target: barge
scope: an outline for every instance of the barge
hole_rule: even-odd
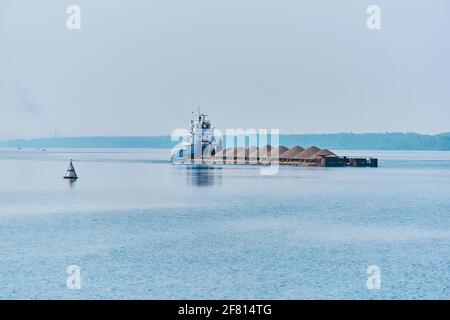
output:
[[[282,146],[276,146],[266,145],[262,147],[252,146],[247,148],[239,147],[233,147],[222,149],[222,141],[220,137],[216,136],[215,129],[207,118],[207,114],[202,113],[199,108],[193,115],[190,128],[187,135],[179,145],[172,151],[171,158],[172,163],[176,165],[186,165],[191,168],[200,167],[212,167],[218,165],[276,165],[318,167],[378,167],[378,159],[374,158],[351,158],[344,156],[339,156],[327,149],[323,149],[313,146],[306,149],[300,146],[296,146],[289,148]]]
[[[254,147],[250,148],[229,148],[219,151],[215,156],[208,160],[208,162],[220,165],[225,164],[246,165],[265,165],[276,164],[290,166],[319,167],[378,167],[378,159],[374,158],[352,158],[345,156],[339,156],[332,152],[326,149],[321,149],[314,146],[305,149],[300,146],[296,146],[290,149],[284,146],[273,147],[268,145],[261,148]],[[278,151],[283,150],[285,152],[274,152],[275,156],[271,156],[273,148],[278,148]]]

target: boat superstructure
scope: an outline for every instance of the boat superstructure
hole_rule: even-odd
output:
[[[176,147],[172,152],[171,157],[172,164],[201,165],[207,165],[213,162],[213,157],[221,149],[221,140],[215,137],[215,129],[211,124],[210,120],[207,119],[207,115],[201,112],[199,107],[196,112],[193,112],[193,117],[191,121],[191,125],[187,136],[183,138],[183,142]]]

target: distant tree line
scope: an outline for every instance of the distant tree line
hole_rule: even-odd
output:
[[[425,135],[414,133],[366,133],[362,134],[346,133],[339,133],[335,134],[302,134],[280,135],[280,144],[289,147],[297,145],[308,147],[314,145],[321,148],[354,150],[358,149],[375,150],[450,150],[450,133],[446,133],[435,135]],[[148,137],[73,137],[7,140],[0,141],[0,146],[4,147],[27,148],[172,148],[177,142],[171,140],[170,136],[150,136]]]
[[[334,149],[361,150],[450,150],[450,133],[435,135],[425,135],[414,133],[366,133],[362,134],[344,133],[336,134],[315,134],[293,135],[286,135],[280,136],[280,144],[290,147],[295,145],[308,146],[315,145],[322,148]]]

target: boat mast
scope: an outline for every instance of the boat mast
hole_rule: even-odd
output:
[[[204,116],[201,112],[201,110],[199,106],[197,110],[198,111],[199,117],[199,124],[201,132],[201,141],[200,145],[201,151],[201,161],[203,165],[204,163],[204,150],[203,146],[204,140],[204,131],[203,126]]]

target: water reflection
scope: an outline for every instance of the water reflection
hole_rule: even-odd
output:
[[[70,179],[66,178],[63,180],[67,181],[71,189],[72,188],[73,188],[77,180],[78,179]]]
[[[221,170],[218,168],[187,168],[186,170],[187,184],[200,187],[210,186],[221,183]]]

